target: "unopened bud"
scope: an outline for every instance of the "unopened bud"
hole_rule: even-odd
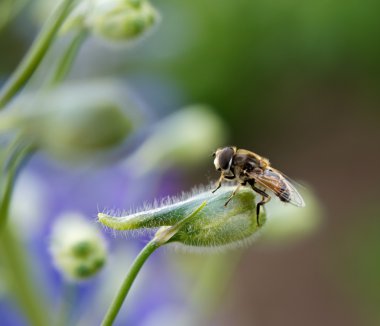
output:
[[[75,213],[67,213],[60,217],[54,225],[51,237],[51,243],[50,250],[55,267],[68,279],[73,280],[81,280],[89,278],[98,272],[105,263],[107,254],[105,242],[99,230],[91,223],[84,218],[81,214]]]
[[[148,31],[158,20],[158,13],[147,0],[97,0],[93,2],[93,6],[85,21],[86,27],[95,34],[107,40],[120,41],[135,39]]]
[[[161,229],[155,237],[161,239],[167,239],[167,242],[175,242],[193,248],[216,249],[239,245],[253,238],[265,223],[265,213],[262,209],[259,218],[260,226],[257,225],[255,195],[250,188],[241,188],[226,207],[225,204],[235,187],[223,187],[213,194],[210,190],[205,190],[192,195],[187,199],[172,203],[148,210],[120,217],[111,216],[103,213],[98,214],[99,221],[104,225],[117,230],[130,230],[161,227],[165,226],[174,227],[174,231],[170,228]]]
[[[15,110],[9,110],[8,117],[4,117],[3,124],[13,125],[14,129],[20,130],[28,140],[32,141],[37,148],[48,152],[54,156],[64,160],[78,160],[83,159],[92,154],[111,149],[122,143],[133,130],[133,125],[138,122],[136,108],[126,95],[125,88],[116,82],[98,81],[85,83],[71,83],[51,89],[34,96],[26,94],[14,102]]]
[[[163,119],[154,125],[151,129],[151,133],[145,141],[125,160],[125,165],[128,170],[138,165],[139,169],[134,172],[138,175],[143,175],[159,168],[163,169],[172,166],[193,166],[211,155],[214,150],[225,139],[228,134],[228,129],[218,115],[211,110],[208,106],[202,105],[191,105],[176,112]]]
[[[274,244],[282,245],[295,242],[307,237],[318,230],[321,224],[323,212],[317,197],[312,192],[310,189],[302,189],[302,195],[307,205],[301,209],[295,206],[287,204],[274,200],[267,204],[266,206],[268,210],[268,222],[265,229],[262,234],[260,241],[267,244],[276,245]]]

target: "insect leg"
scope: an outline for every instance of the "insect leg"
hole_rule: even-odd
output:
[[[233,197],[234,197],[241,186],[241,185],[240,183],[232,193],[228,199],[225,203],[224,206],[226,207]]]
[[[256,207],[256,211],[257,225],[260,226],[259,219],[260,207],[264,205],[265,204],[270,201],[271,197],[267,194],[264,191],[265,197],[263,194],[262,196],[262,200],[258,203]]]
[[[259,221],[259,215],[261,206],[262,206],[270,200],[271,198],[266,192],[258,188],[254,185],[255,183],[255,181],[253,179],[250,183],[251,186],[253,190],[260,194],[262,196],[262,200],[257,204],[256,209],[257,225],[260,226]]]
[[[216,189],[215,189],[211,192],[214,193],[221,187],[223,178],[223,175],[221,175],[218,181],[218,183]]]
[[[264,191],[260,189],[255,186],[253,185],[255,184],[251,184],[252,189],[264,197],[268,197],[269,195]]]
[[[226,207],[233,197],[234,197],[241,186],[245,186],[246,184],[246,182],[239,184],[230,196],[224,205]]]

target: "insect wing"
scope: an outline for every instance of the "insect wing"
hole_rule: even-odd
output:
[[[262,173],[258,174],[254,174],[253,177],[257,183],[261,185],[270,190],[284,202],[288,202],[296,206],[300,207],[304,207],[305,205],[304,201],[302,197],[297,190],[280,172],[273,169],[267,169]]]

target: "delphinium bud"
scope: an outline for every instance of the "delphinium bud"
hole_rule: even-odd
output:
[[[92,276],[98,272],[106,262],[107,251],[105,241],[101,233],[96,226],[79,213],[66,213],[58,218],[53,227],[50,242],[50,252],[55,266],[67,279],[76,281],[86,279]]]
[[[66,33],[73,30],[87,30],[92,34],[106,40],[122,42],[136,39],[150,31],[159,19],[159,15],[155,8],[146,0],[81,0],[69,16],[62,27],[61,32]]]
[[[147,0],[95,0],[93,3],[93,7],[85,21],[86,26],[95,34],[105,39],[118,41],[135,39],[148,31],[158,21],[158,13]]]
[[[195,164],[210,156],[213,151],[225,140],[228,134],[228,128],[216,113],[206,105],[192,105],[179,110],[158,122],[150,129],[150,134],[144,142],[126,159],[125,164],[127,170],[139,166],[138,170],[134,169],[137,176],[140,175],[159,169],[167,168],[171,166],[184,167],[194,167]]]
[[[260,214],[260,226],[257,225],[255,195],[250,188],[241,188],[229,203],[227,207],[223,206],[235,187],[223,187],[213,194],[210,189],[201,190],[187,198],[154,208],[120,217],[111,216],[104,213],[98,213],[99,221],[106,226],[118,230],[131,230],[153,228],[166,226],[155,236],[165,241],[176,243],[189,248],[206,250],[211,249],[221,249],[229,247],[239,246],[252,239],[265,223],[266,217],[263,209]],[[183,219],[190,216],[188,220]],[[206,205],[201,205],[204,201]]]
[[[323,210],[315,194],[309,189],[302,189],[302,195],[307,205],[301,209],[295,206],[273,200],[265,206],[268,210],[268,222],[264,230],[260,239],[262,243],[273,245],[282,245],[298,241],[307,237],[318,230],[322,222]]]
[[[78,160],[83,159],[90,155],[97,154],[102,151],[110,150],[121,144],[130,134],[139,120],[138,113],[135,105],[126,95],[126,90],[119,82],[106,81],[94,81],[85,83],[79,82],[64,84],[52,89],[47,90],[37,95],[29,94],[22,95],[12,104],[15,108],[5,113],[0,124],[0,128],[7,128],[21,131],[25,138],[32,142],[38,148],[64,160]]]

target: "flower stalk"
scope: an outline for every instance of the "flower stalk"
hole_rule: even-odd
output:
[[[160,247],[160,245],[154,238],[145,246],[136,258],[132,265],[117,294],[110,306],[102,322],[101,326],[108,326],[112,325],[132,285],[137,275],[145,262],[156,249]]]
[[[16,176],[18,171],[20,167],[29,155],[33,153],[35,149],[32,146],[24,145],[24,147],[18,151],[10,164],[8,174],[6,175],[5,182],[3,192],[1,193],[0,212],[0,239],[2,235],[1,232],[6,224],[8,218],[11,199],[15,181]]]
[[[71,42],[68,46],[65,52],[60,59],[55,70],[51,80],[50,85],[54,86],[58,84],[64,80],[69,73],[76,57],[83,43],[86,39],[88,35],[88,31],[85,29],[80,29],[77,33],[73,38]]]
[[[62,0],[61,2],[48,20],[26,55],[3,88],[0,93],[0,110],[3,109],[12,98],[24,85],[35,71],[47,52],[62,24],[69,13],[75,0]]]
[[[13,296],[16,299],[31,325],[52,325],[52,320],[49,308],[48,301],[45,299],[43,291],[37,287],[37,282],[32,278],[33,270],[32,266],[23,244],[16,231],[9,227],[6,227],[3,231],[0,237],[0,257],[2,265],[4,265],[6,273],[6,282],[9,286]]]

